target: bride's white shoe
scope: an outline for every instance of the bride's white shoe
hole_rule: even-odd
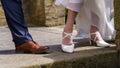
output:
[[[73,53],[74,49],[74,43],[72,41],[72,44],[68,45],[66,45],[62,43],[61,47],[64,52],[69,53]],[[63,35],[64,33],[63,39],[65,39],[67,37],[71,39],[72,39],[72,33],[68,33],[64,32]]]
[[[108,43],[104,41],[101,37],[100,33],[97,31],[93,33],[90,33],[90,43],[91,45],[95,45],[101,47],[110,47],[111,44]],[[91,35],[95,35],[94,39],[91,38]],[[97,41],[98,36],[99,37],[102,39]]]

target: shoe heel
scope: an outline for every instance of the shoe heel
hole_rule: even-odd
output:
[[[97,45],[95,41],[91,40],[90,41],[90,45],[92,46],[96,46]]]

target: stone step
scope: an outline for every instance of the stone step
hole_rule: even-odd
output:
[[[0,68],[113,68],[111,67],[116,68],[115,66],[117,65],[116,62],[117,58],[116,60],[117,54],[115,53],[117,53],[115,49],[115,45],[114,45],[110,48],[104,48],[93,46],[85,46],[77,47],[75,48],[75,52],[71,54],[65,53],[61,51],[60,46],[56,45],[57,46],[50,46],[51,49],[47,52],[49,53],[41,54],[17,54],[13,51],[15,50],[7,50],[3,51],[5,50],[0,51]],[[97,67],[100,66],[102,67]]]
[[[8,28],[4,27],[0,27],[0,68],[117,68],[117,58],[116,45],[113,44],[110,48],[105,48],[93,46],[90,46],[88,42],[88,39],[81,39],[75,38],[74,41],[76,45],[74,53],[70,54],[62,52],[61,49],[60,44],[62,31],[61,27],[57,28],[58,29],[51,27],[52,28],[47,27],[39,28],[29,28],[30,32],[35,40],[36,41],[40,44],[42,45],[46,45],[50,47],[50,48],[47,53],[41,54],[25,54],[15,53],[14,49],[14,45],[11,40],[11,35]]]

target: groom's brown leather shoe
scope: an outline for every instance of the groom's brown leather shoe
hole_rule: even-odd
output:
[[[32,42],[28,42],[16,47],[15,51],[18,53],[22,53],[20,52],[25,53],[30,53],[34,54],[41,53],[45,52],[45,50],[50,49],[46,46],[40,46],[34,42],[30,41]]]

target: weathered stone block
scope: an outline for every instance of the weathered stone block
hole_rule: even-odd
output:
[[[115,26],[116,30],[120,30],[120,5],[119,7],[120,3],[120,0],[114,0],[115,10]]]
[[[6,20],[4,14],[4,12],[2,8],[1,1],[0,4],[0,26],[5,25],[6,25]]]
[[[23,0],[23,7],[25,19],[29,26],[45,26],[45,13],[44,0],[33,0],[35,1],[31,0],[27,1],[29,0]]]
[[[45,2],[45,11],[46,21],[46,25],[49,26],[53,26],[60,25],[65,23],[65,11],[64,13],[65,9],[60,7],[57,7],[53,4],[55,3],[50,0],[44,0]]]
[[[36,1],[31,0],[27,1],[28,0],[22,0],[23,2],[23,7],[25,19],[28,24],[28,26],[54,26],[61,25],[65,23],[64,8],[58,7],[55,6],[53,1],[55,0],[34,0]],[[0,5],[0,25],[6,25],[6,22],[3,9],[2,10],[1,2]]]
[[[116,53],[108,53],[110,54],[105,54],[97,55],[89,57],[87,57],[76,59],[72,59],[68,61],[64,60],[66,61],[56,62],[52,63],[47,65],[48,64],[44,65],[38,65],[34,66],[24,67],[22,68],[119,68],[117,65],[117,58]]]
[[[116,39],[120,39],[120,31],[117,31],[116,34]]]
[[[27,1],[28,0],[23,0],[23,6],[25,18],[29,26],[53,26],[60,25],[65,23],[64,13],[64,9],[59,7],[57,7],[55,6],[53,1],[49,0],[34,0],[36,1],[31,0]]]
[[[115,42],[117,46],[117,50],[118,58],[118,66],[120,67],[119,63],[120,65],[120,31],[117,31],[116,36],[116,41]]]
[[[114,2],[115,6],[115,29],[117,30],[116,35],[116,41],[115,42],[117,46],[118,56],[118,67],[120,67],[119,63],[120,65],[120,8],[119,3],[120,5],[120,0],[114,0],[115,4]]]
[[[115,29],[117,30],[116,35],[116,41],[115,42],[117,46],[118,56],[118,67],[120,67],[119,63],[120,65],[120,5],[119,7],[120,3],[120,0],[114,0],[115,8]]]

